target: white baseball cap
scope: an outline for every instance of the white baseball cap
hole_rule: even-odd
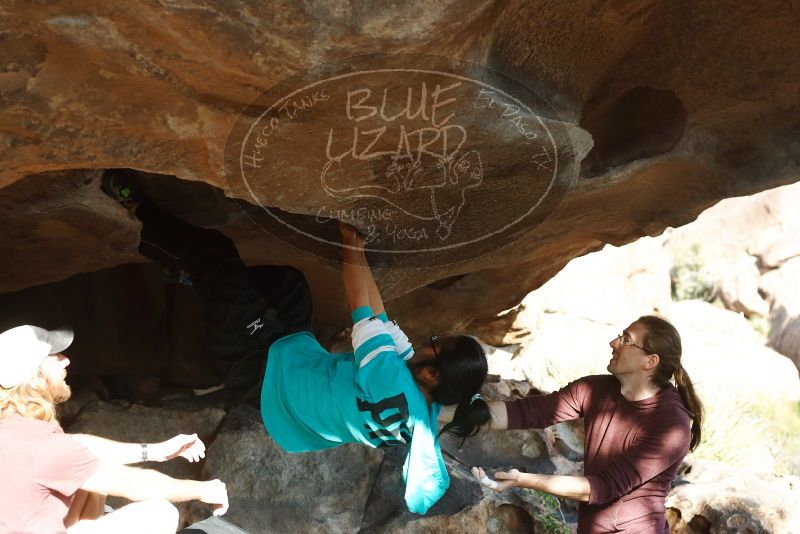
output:
[[[67,327],[52,331],[29,325],[24,325],[7,330],[0,335],[0,386],[7,389],[11,388],[26,382],[34,376],[42,363],[48,355],[57,354],[67,349],[72,343],[74,334],[71,328]]]

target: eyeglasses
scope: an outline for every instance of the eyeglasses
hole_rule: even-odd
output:
[[[619,339],[624,346],[632,346],[640,349],[644,351],[649,353],[650,351],[642,346],[635,344],[629,335],[624,332],[617,335],[619,336],[615,339]]]
[[[429,343],[434,353],[436,359],[438,359],[439,355],[437,350],[436,349],[435,342],[438,340],[438,336],[434,335],[429,337]]]
[[[436,360],[440,357],[435,344],[439,337],[439,336],[430,336],[428,341],[421,346],[429,345],[434,353],[434,358],[427,358],[420,362],[407,364],[411,367],[416,369],[425,367],[430,366],[437,366]]]

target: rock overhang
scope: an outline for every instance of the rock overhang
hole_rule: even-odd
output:
[[[136,3],[113,7],[86,2],[67,9],[18,3],[5,8],[11,22],[3,37],[6,68],[0,93],[3,100],[2,191],[6,292],[141,259],[136,252],[137,226],[96,190],[99,169],[119,166],[211,185],[224,195],[245,197],[230,188],[225,173],[225,142],[241,110],[278,82],[318,66],[375,53],[425,53],[483,64],[538,94],[551,105],[550,117],[592,133],[597,148],[558,206],[543,220],[522,230],[503,248],[447,265],[379,270],[381,285],[391,301],[390,310],[416,332],[461,328],[512,306],[573,258],[608,243],[620,244],[692,220],[701,210],[724,197],[746,194],[797,180],[800,119],[796,97],[800,76],[800,61],[794,53],[800,42],[791,14],[765,1],[745,10],[652,1],[631,6],[603,6],[591,1],[569,6],[474,1],[445,3],[434,9],[415,1],[395,12],[286,5],[243,12],[210,4],[152,6]],[[293,263],[308,271],[327,319],[343,322],[337,268],[233,219],[205,221],[232,235],[250,263]],[[302,194],[290,202],[271,199],[276,207],[303,214],[319,207]],[[641,126],[620,132],[613,129],[615,120]],[[445,287],[431,283],[460,277]]]

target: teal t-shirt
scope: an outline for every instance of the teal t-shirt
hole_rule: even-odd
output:
[[[407,505],[412,512],[425,513],[441,496],[449,485],[449,478],[442,458],[437,436],[437,419],[441,406],[435,403],[429,405],[416,383],[403,358],[410,349],[400,354],[395,341],[386,328],[385,315],[374,316],[370,308],[365,306],[352,312],[354,353],[333,354],[325,350],[310,332],[301,332],[286,336],[274,342],[270,348],[261,399],[262,417],[267,431],[284,450],[292,453],[319,450],[351,442],[377,447],[411,443],[404,470]]]

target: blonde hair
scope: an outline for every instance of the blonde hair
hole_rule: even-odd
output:
[[[16,414],[29,418],[50,422],[57,421],[56,403],[63,399],[56,398],[59,392],[58,388],[40,367],[35,376],[26,382],[8,389],[0,387],[0,420]]]

